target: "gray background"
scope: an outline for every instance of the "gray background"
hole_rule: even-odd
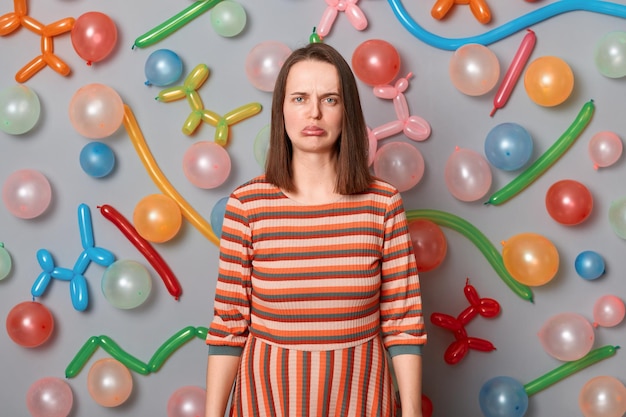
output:
[[[31,384],[44,376],[63,377],[66,366],[90,336],[108,335],[129,353],[146,362],[165,340],[185,326],[208,326],[211,316],[218,249],[186,221],[176,239],[155,246],[181,281],[183,296],[176,302],[165,289],[158,275],[120,232],[96,210],[98,205],[111,204],[130,219],[139,199],[159,191],[146,172],[123,127],[105,141],[113,148],[117,158],[116,172],[104,179],[89,178],[79,167],[79,152],[90,141],[76,133],[68,118],[68,104],[76,89],[95,81],[113,87],[134,111],[154,158],[175,187],[207,221],[215,203],[237,185],[262,171],[253,156],[254,137],[269,121],[270,94],[254,89],[245,76],[245,58],[257,43],[275,39],[295,48],[306,43],[313,26],[317,25],[327,4],[320,0],[241,0],[249,18],[245,32],[233,38],[221,38],[211,27],[208,12],[156,45],[143,49],[131,49],[134,39],[189,5],[188,1],[171,2],[103,0],[28,0],[30,15],[45,24],[89,11],[105,12],[118,24],[118,46],[106,60],[89,67],[74,53],[68,33],[55,38],[55,53],[71,66],[72,74],[64,78],[47,67],[26,83],[41,98],[41,118],[35,129],[25,135],[13,136],[0,132],[0,183],[17,169],[34,168],[44,172],[53,186],[53,202],[44,215],[32,220],[17,219],[0,205],[0,239],[13,258],[13,273],[0,283],[0,314],[4,318],[15,304],[31,299],[30,288],[40,271],[35,254],[39,248],[49,248],[58,266],[71,267],[81,249],[76,214],[79,203],[91,207],[96,244],[113,251],[118,259],[132,259],[144,263],[152,273],[153,289],[150,299],[138,309],[120,311],[107,302],[99,288],[103,267],[92,263],[86,272],[91,296],[87,312],[73,310],[67,283],[53,281],[40,301],[54,314],[56,329],[48,343],[32,350],[15,345],[5,332],[0,332],[0,403],[6,416],[28,416],[24,395]],[[440,312],[456,316],[468,305],[462,290],[468,277],[481,297],[495,298],[503,307],[496,319],[477,318],[468,325],[468,334],[492,341],[498,350],[488,353],[472,351],[456,366],[445,364],[442,353],[453,340],[451,333],[429,324],[429,342],[424,353],[424,393],[434,402],[434,416],[480,416],[478,393],[484,382],[495,376],[510,376],[525,384],[562,364],[544,351],[536,334],[547,319],[560,312],[576,312],[592,320],[593,303],[604,293],[624,297],[625,242],[614,234],[608,222],[609,202],[624,195],[624,162],[595,172],[586,146],[594,133],[604,130],[625,134],[623,80],[603,77],[593,63],[595,45],[606,32],[625,28],[621,18],[582,11],[555,16],[533,26],[538,38],[531,59],[547,55],[559,56],[571,66],[575,77],[574,92],[564,104],[549,109],[533,104],[520,82],[505,107],[489,118],[494,92],[478,97],[466,96],[454,88],[446,72],[452,53],[427,45],[402,28],[386,0],[363,0],[358,3],[368,19],[368,29],[358,32],[341,13],[326,40],[350,59],[355,48],[367,39],[383,39],[393,44],[403,59],[399,76],[414,72],[406,96],[411,114],[422,116],[432,125],[432,136],[422,143],[411,142],[401,133],[382,142],[406,141],[417,147],[424,156],[427,171],[419,185],[403,193],[406,209],[439,209],[458,215],[479,228],[499,249],[501,241],[523,232],[541,233],[552,241],[560,253],[560,268],[556,277],[545,286],[534,288],[535,304],[524,301],[507,288],[474,245],[460,233],[444,228],[449,253],[438,269],[422,274],[425,315]],[[456,145],[482,153],[486,134],[498,123],[517,122],[533,135],[535,159],[559,137],[588,99],[595,99],[596,111],[589,126],[567,154],[527,190],[498,208],[458,201],[446,189],[443,166]],[[213,140],[214,128],[205,124],[190,138],[179,131],[190,109],[184,101],[163,104],[153,100],[160,88],[145,86],[144,63],[150,53],[162,47],[176,51],[185,64],[184,75],[200,62],[208,65],[212,73],[200,91],[205,107],[221,114],[249,102],[260,102],[265,108],[260,114],[234,127],[228,149],[233,165],[229,181],[215,190],[199,190],[187,181],[180,165],[185,150],[197,140]],[[72,416],[165,416],[168,397],[183,385],[205,385],[206,346],[196,338],[174,353],[158,372],[145,376],[133,373],[134,389],[129,401],[111,410],[94,403],[86,387],[88,367],[108,354],[99,349],[78,376],[67,380],[75,394]],[[442,37],[474,36],[548,4],[514,0],[507,2],[488,2],[494,16],[489,26],[478,23],[466,6],[456,5],[443,22],[429,16],[433,1],[404,1],[406,8],[418,23]],[[580,416],[577,399],[582,386],[595,375],[612,375],[624,381],[623,352],[532,396],[527,416]],[[552,221],[545,208],[545,193],[551,184],[566,177],[586,184],[594,196],[593,214],[583,224],[570,228]],[[0,88],[15,85],[14,73],[39,53],[39,37],[23,28],[0,40]],[[370,86],[359,83],[368,125],[377,126],[395,119],[392,102],[374,97]],[[603,254],[608,273],[597,281],[583,281],[574,270],[575,255],[588,248]],[[524,34],[519,32],[489,45],[500,61],[501,79]],[[624,344],[624,324],[611,328],[596,328],[594,346]],[[493,168],[492,193],[518,175]],[[13,2],[3,1],[0,14],[11,12]]]

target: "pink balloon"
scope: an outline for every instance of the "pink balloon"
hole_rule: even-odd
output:
[[[229,155],[225,148],[214,142],[208,141],[201,141],[195,143],[188,148],[183,157],[183,170],[185,175],[190,182],[197,187],[204,189],[210,189],[218,187],[224,183],[229,177],[231,168],[231,160]]]
[[[73,404],[73,394],[71,388],[64,380],[54,377],[44,377],[34,382],[29,388],[26,395],[26,401],[27,407],[33,417],[67,417],[71,411]]]
[[[6,207],[10,213],[17,217],[25,219],[31,219],[39,216],[47,209],[51,201],[52,196],[52,192],[50,184],[48,180],[41,172],[31,169],[23,169],[14,172],[7,178],[4,184],[2,194],[3,200]]]
[[[491,187],[492,181],[492,173],[488,162],[481,154],[469,149],[464,149],[457,147],[447,160],[444,170],[444,177],[447,188],[454,197],[462,201],[470,202],[475,201],[485,196]]]
[[[112,358],[104,358],[95,362],[90,369],[87,378],[87,387],[90,394],[95,402],[104,407],[115,407],[120,405],[127,400],[132,392],[133,386],[132,376],[128,368],[118,361]]]
[[[48,340],[54,329],[54,319],[51,313],[43,304],[33,301],[27,301],[18,304],[11,309],[8,314],[6,320],[6,330],[11,339],[17,344],[23,347],[30,348],[40,346]]]
[[[617,296],[611,295],[604,295],[595,302],[593,309],[594,326],[611,327],[615,326],[622,322],[626,313],[626,308],[623,300]]]
[[[593,346],[595,338],[594,329],[591,323],[580,314],[566,312],[558,314],[548,319],[541,328],[538,334],[541,343],[544,349],[548,354],[561,361],[572,361],[580,359],[588,353]]]
[[[485,45],[468,43],[458,48],[454,53],[449,64],[449,75],[454,86],[461,92],[470,96],[478,96],[486,94],[493,89],[499,80],[500,70],[500,65],[497,56]]]
[[[283,43],[276,41],[266,41],[258,44],[250,51],[246,58],[245,67],[246,75],[253,86],[259,90],[269,92],[273,91],[275,82],[279,72],[286,59],[292,52],[290,48]]]
[[[602,131],[593,135],[588,146],[589,155],[594,165],[594,169],[601,167],[607,167],[612,165],[618,161],[622,154],[623,146],[621,139],[616,133],[609,131]]]
[[[176,390],[169,399],[167,405],[167,417],[197,417],[205,415],[205,408],[206,390],[197,386],[185,386]]]
[[[611,376],[598,376],[591,379],[584,385],[579,394],[578,401],[580,409],[585,417],[622,417],[626,411],[626,388],[620,380]]]
[[[408,143],[402,142],[390,142],[380,147],[376,153],[373,164],[375,175],[388,182],[397,188],[401,192],[409,190],[419,183],[423,176],[425,167],[423,157],[420,151],[415,147]]]
[[[72,44],[75,50],[80,57],[86,60],[88,64],[100,61],[107,57],[111,53],[117,42],[117,27],[110,17],[100,12],[88,12],[83,14],[76,19],[71,31],[71,38]]]
[[[97,139],[107,137],[113,134],[122,125],[124,114],[124,104],[119,94],[112,87],[97,83],[93,83],[84,86],[77,90],[70,101],[69,108],[69,114],[70,122],[79,134],[88,138]]]

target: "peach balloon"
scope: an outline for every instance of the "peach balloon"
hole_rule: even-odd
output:
[[[145,197],[139,201],[134,210],[133,215],[133,223],[138,233],[145,239],[154,243],[163,243],[173,238],[178,232],[182,224],[182,214],[180,208],[174,199],[162,194],[153,194]]]
[[[580,359],[590,352],[593,346],[595,339],[594,329],[592,325],[586,318],[581,315],[576,313],[564,312],[553,316],[548,319],[541,328],[538,334],[541,343],[544,349],[548,354],[561,361],[572,361]]]
[[[626,411],[626,388],[620,380],[614,377],[605,375],[592,378],[583,386],[579,394],[578,401],[580,409],[584,417],[622,417]]]
[[[558,271],[559,267],[559,254],[553,243],[548,239],[540,234],[532,233],[522,233],[512,237],[503,243],[502,257],[503,257],[504,266],[514,279],[523,284],[530,286],[538,286],[543,285],[552,280]]]
[[[486,158],[472,150],[457,147],[451,154],[446,162],[444,169],[444,177],[447,188],[452,195],[459,200],[467,202],[475,201],[485,196],[491,187],[492,183],[492,175],[490,166]]]
[[[95,362],[90,369],[87,378],[87,385],[88,391],[95,402],[104,407],[115,407],[121,405],[129,398],[133,388],[133,383],[132,376],[128,368],[118,361],[112,358],[104,358]]]
[[[69,109],[69,114],[70,122],[78,133],[88,138],[95,139],[107,137],[115,133],[122,124],[124,115],[124,104],[119,94],[112,88],[103,84],[93,83],[84,86],[77,90],[70,100]]]
[[[485,94],[492,90],[498,82],[500,74],[500,65],[497,56],[486,46],[479,44],[468,43],[458,48],[454,53],[449,64],[449,76],[454,86],[461,92],[470,96],[480,96]]]
[[[51,186],[46,176],[39,171],[32,169],[21,169],[9,175],[3,186],[2,193],[2,197],[5,205],[9,212],[15,216],[24,219],[31,219],[39,216],[45,212],[51,202],[52,196],[52,191]]]
[[[589,155],[593,163],[594,170],[600,167],[607,167],[612,165],[618,161],[622,154],[623,150],[623,144],[621,138],[616,133],[609,131],[602,131],[593,135],[589,142],[588,149]]]
[[[593,326],[613,327],[621,323],[625,317],[626,311],[624,302],[621,298],[614,295],[604,295],[597,299],[593,307],[593,317],[594,319]]]

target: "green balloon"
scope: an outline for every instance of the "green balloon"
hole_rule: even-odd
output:
[[[225,37],[232,37],[237,35],[242,32],[246,25],[247,17],[245,10],[239,3],[229,0],[224,0],[218,4],[211,10],[210,17],[211,25],[218,35]]]
[[[11,271],[12,267],[12,263],[10,255],[4,247],[3,243],[0,241],[0,280],[1,280],[7,277]]]
[[[626,32],[618,31],[610,32],[603,36],[597,44],[594,55],[595,65],[601,74],[609,78],[620,78],[626,76]]]
[[[39,119],[40,115],[40,102],[36,93],[31,89],[24,85],[12,86],[0,91],[0,129],[8,134],[17,135],[23,134],[31,130],[35,126]]]

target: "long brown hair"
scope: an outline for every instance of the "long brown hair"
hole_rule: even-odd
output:
[[[285,129],[283,108],[286,92],[286,81],[292,66],[300,61],[311,60],[325,62],[334,66],[338,71],[340,93],[342,97],[343,113],[341,134],[336,143],[337,149],[337,180],[335,191],[344,195],[363,192],[370,186],[372,179],[368,164],[368,143],[367,128],[363,114],[356,81],[350,66],[336,49],[324,43],[311,43],[292,52],[283,64],[277,77],[273,94],[269,149],[266,160],[265,174],[268,181],[287,191],[295,191],[292,174],[292,146]]]

